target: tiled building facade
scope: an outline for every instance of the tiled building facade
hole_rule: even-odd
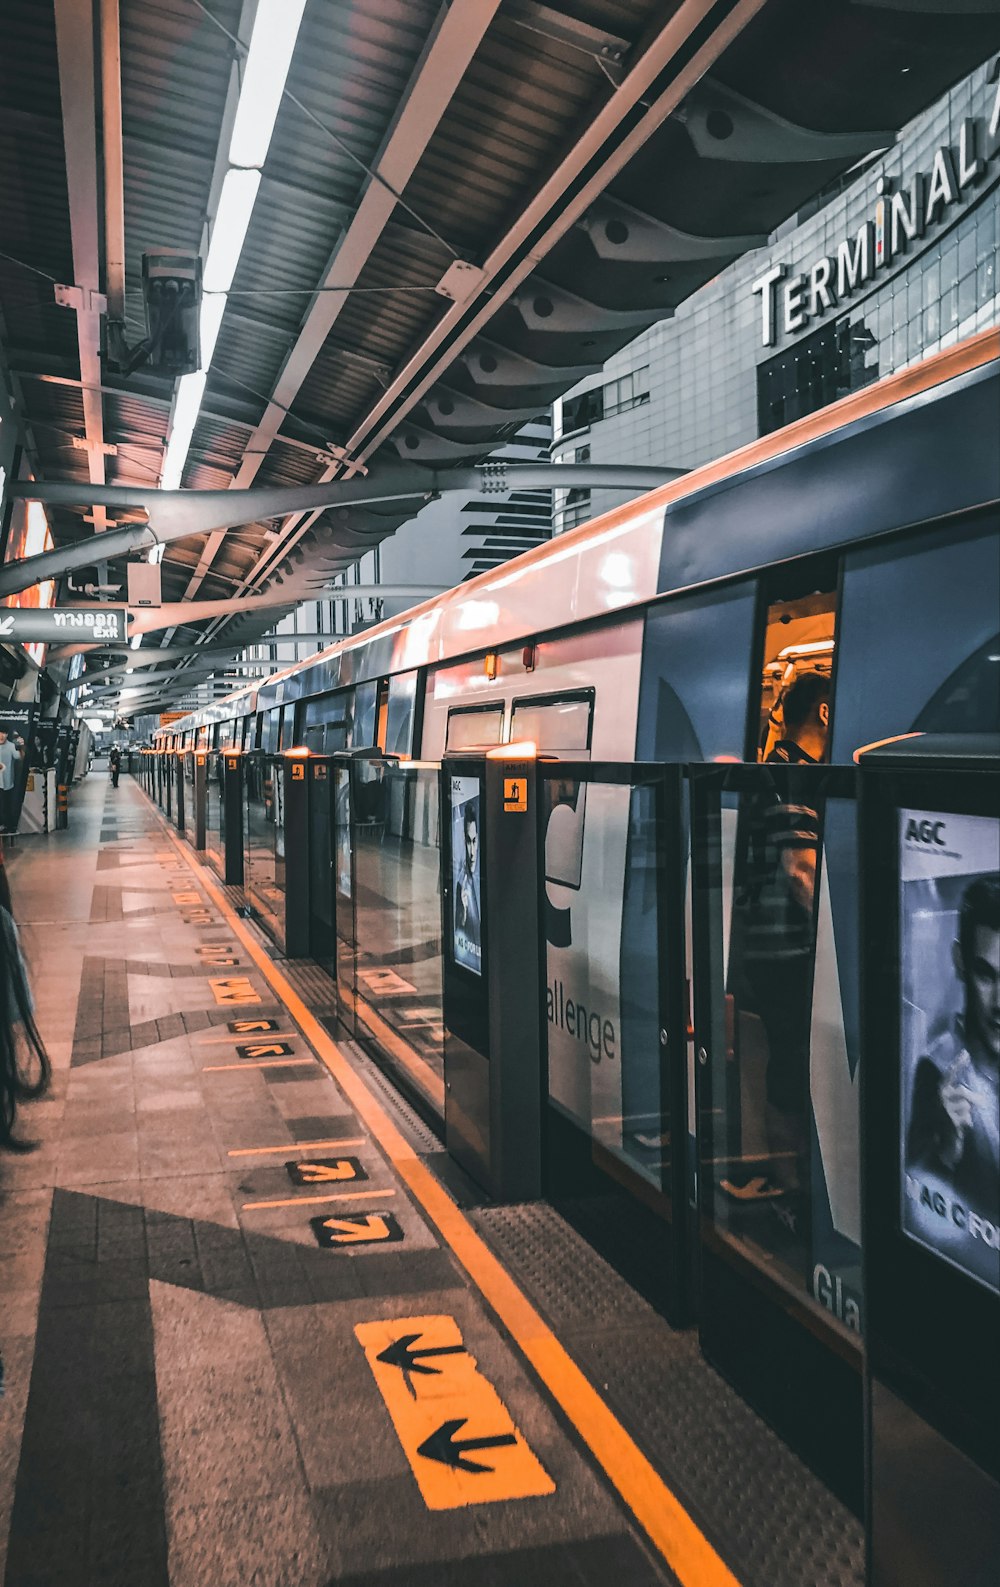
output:
[[[698,466],[1000,320],[1000,81],[989,62],[902,132],[894,146],[866,163],[837,193],[818,196],[812,214],[800,213],[770,238],[767,246],[743,256],[682,306],[674,318],[659,322],[556,404],[553,455],[558,460]],[[610,493],[556,492],[554,527],[557,533],[628,498]],[[898,252],[883,263],[877,261],[879,198],[891,246],[894,195]],[[926,217],[922,234],[907,238],[915,180]],[[772,309],[771,341],[764,342],[764,308]],[[869,266],[858,253],[861,228]],[[781,266],[784,274],[767,283],[766,277]],[[623,382],[628,384],[629,401],[621,402]],[[837,282],[844,250],[846,274]]]

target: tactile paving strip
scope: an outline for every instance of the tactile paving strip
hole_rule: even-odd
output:
[[[441,1150],[441,1140],[401,1095],[392,1082],[358,1044],[352,1041],[345,1041],[340,1044],[350,1053],[353,1066],[363,1074],[367,1084],[379,1093],[380,1101],[411,1145],[420,1153],[435,1153]]]
[[[281,965],[282,973],[313,1013],[335,1010],[337,997],[335,982],[319,966],[303,962],[282,960]]]
[[[863,1526],[791,1452],[702,1358],[694,1331],[674,1332],[552,1208],[541,1203],[470,1211],[471,1220],[551,1324],[555,1333],[725,1558],[744,1587],[862,1587],[864,1580]]]

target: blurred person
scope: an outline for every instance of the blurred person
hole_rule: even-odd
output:
[[[34,1149],[34,1143],[17,1138],[13,1132],[19,1103],[39,1098],[47,1090],[51,1075],[50,1062],[35,1022],[32,1000],[16,925],[8,909],[0,904],[0,1149],[23,1153]]]
[[[109,768],[112,788],[118,788],[121,768],[121,753],[117,746],[113,746],[109,755]]]
[[[920,1058],[915,1072],[907,1144],[907,1168],[931,1171],[947,1181],[963,1201],[980,1213],[995,1218],[1000,1206],[1000,926],[1000,872],[977,877],[964,890],[959,908],[958,940],[952,944],[952,963],[965,991],[964,1011],[956,1029],[935,1042],[930,1053]]]

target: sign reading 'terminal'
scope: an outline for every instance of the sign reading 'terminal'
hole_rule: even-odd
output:
[[[876,277],[876,273],[891,266],[947,219],[1000,157],[1000,82],[985,116],[966,117],[959,126],[957,142],[937,148],[929,170],[915,173],[904,188],[897,188],[894,178],[884,174],[877,180],[875,209],[855,235],[840,242],[835,254],[819,256],[806,270],[790,274],[786,263],[774,263],[752,283],[751,292],[760,298],[761,345],[774,346],[782,334],[794,335],[828,312],[842,306]]]
[[[0,608],[0,640],[30,642],[125,643],[128,638],[128,614],[125,606],[97,606],[88,608]]]

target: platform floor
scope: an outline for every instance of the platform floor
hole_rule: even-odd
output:
[[[74,793],[69,831],[18,845],[10,866],[14,902],[32,965],[39,1019],[57,1071],[51,1097],[22,1111],[22,1132],[41,1143],[31,1157],[0,1156],[0,1575],[6,1587],[398,1587],[571,1587],[612,1582],[637,1587],[675,1581],[571,1426],[567,1425],[339,1084],[330,1076],[174,845],[141,790],[126,777],[116,792],[95,775]],[[265,1067],[230,1020],[274,1020],[281,1061]],[[376,1360],[393,1346],[405,1365]]]
[[[863,1528],[702,1357],[695,1332],[670,1328],[549,1205],[489,1205],[365,1052],[331,1035],[335,988],[316,965],[283,961],[260,931],[233,911],[237,903],[127,777],[115,792],[97,775],[74,791],[68,831],[15,844],[7,866],[56,1079],[50,1097],[23,1110],[22,1130],[40,1143],[31,1157],[0,1156],[0,1587],[535,1587],[654,1587],[862,1587]]]

